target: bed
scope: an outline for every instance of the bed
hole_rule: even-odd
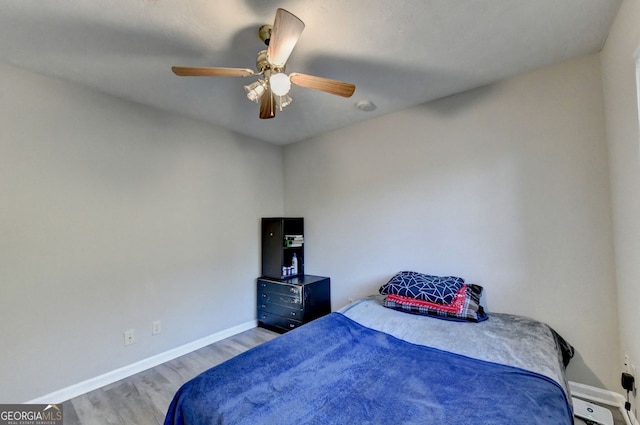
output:
[[[483,322],[452,321],[394,310],[383,306],[384,296],[376,295],[361,300],[263,344],[201,374],[180,387],[168,409],[164,425],[231,424],[489,424],[571,425],[573,421],[564,369],[568,362],[570,346],[547,325],[524,317],[493,313]]]

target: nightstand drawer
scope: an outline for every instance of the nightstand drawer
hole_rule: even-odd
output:
[[[258,280],[258,290],[286,295],[295,296],[300,297],[302,292],[302,287],[298,285],[287,284],[280,282],[273,282],[266,280]]]
[[[302,325],[302,321],[295,320],[288,318],[283,317],[273,314],[261,311],[258,315],[258,321],[276,327],[280,328],[284,330],[290,330]]]
[[[302,320],[302,309],[291,308],[271,303],[264,302],[258,304],[258,314],[264,313],[268,313],[277,315],[283,317],[296,320]]]
[[[261,304],[275,304],[292,308],[302,309],[302,300],[300,296],[292,296],[258,290],[258,302]]]

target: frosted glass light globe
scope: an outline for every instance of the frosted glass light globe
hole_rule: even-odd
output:
[[[269,80],[271,89],[274,94],[278,96],[283,96],[285,95],[290,91],[291,83],[289,78],[286,74],[282,73],[277,73],[272,75],[271,75]]]

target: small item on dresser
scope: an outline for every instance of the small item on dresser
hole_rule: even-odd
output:
[[[297,275],[298,273],[298,261],[296,253],[294,253],[292,259],[292,275]]]

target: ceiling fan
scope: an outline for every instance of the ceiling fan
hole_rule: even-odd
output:
[[[259,118],[266,119],[275,117],[276,108],[281,110],[293,101],[288,93],[292,83],[298,86],[317,90],[347,98],[351,97],[356,88],[354,84],[315,76],[298,73],[285,74],[286,62],[295,46],[305,26],[299,18],[284,9],[278,8],[273,25],[264,25],[259,28],[259,36],[268,48],[259,52],[256,61],[257,72],[247,68],[201,67],[185,67],[173,66],[172,71],[179,76],[203,76],[246,77],[256,75],[262,76],[258,80],[244,87],[247,92],[248,99],[260,104],[259,113]]]

